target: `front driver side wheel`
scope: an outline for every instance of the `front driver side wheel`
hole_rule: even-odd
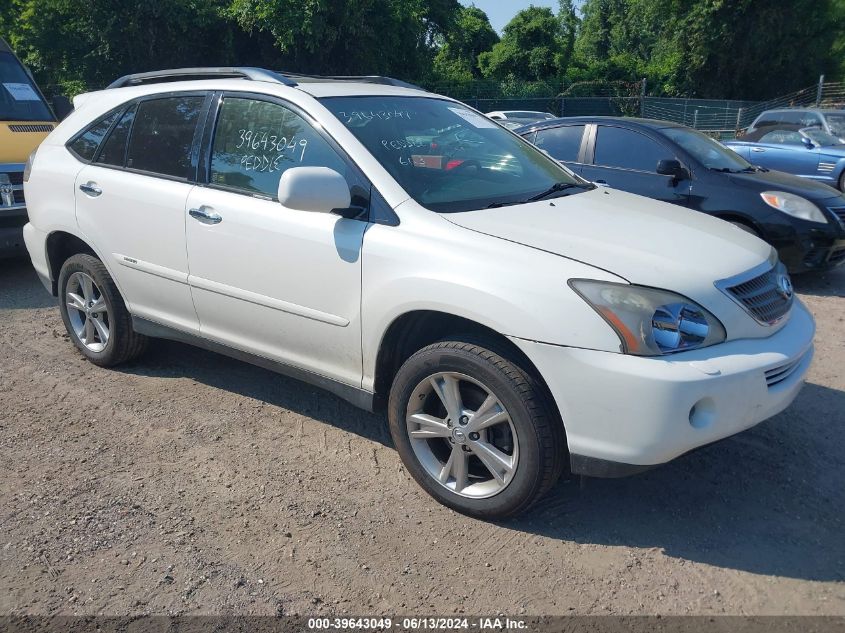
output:
[[[493,351],[484,344],[460,341],[444,341],[426,347],[409,358],[396,374],[389,400],[389,420],[392,437],[402,460],[415,480],[438,501],[462,513],[486,519],[504,518],[522,512],[548,491],[558,478],[565,462],[566,453],[562,426],[540,384],[516,363]]]

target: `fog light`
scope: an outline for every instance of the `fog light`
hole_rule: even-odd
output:
[[[710,426],[715,419],[716,415],[714,402],[711,398],[707,397],[700,400],[693,405],[689,412],[689,424],[694,428],[702,429]]]

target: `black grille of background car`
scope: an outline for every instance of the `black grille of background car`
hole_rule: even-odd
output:
[[[23,171],[5,171],[0,167],[0,174],[5,173],[9,178],[9,182],[13,185],[23,185]]]
[[[775,267],[761,275],[750,280],[727,288],[728,292],[738,301],[760,322],[770,324],[779,320],[787,314],[793,302],[793,296],[791,292],[787,296],[781,291],[778,283],[779,273]]]
[[[841,207],[830,207],[829,210],[835,214],[839,220],[842,225],[845,226],[845,207],[839,206]]]
[[[47,132],[51,132],[54,128],[54,126],[49,124],[10,124],[8,127],[10,131],[18,133]]]

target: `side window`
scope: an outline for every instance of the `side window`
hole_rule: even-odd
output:
[[[810,113],[805,116],[803,123],[804,127],[813,127],[824,128],[824,121],[822,117],[818,114]]]
[[[546,150],[553,157],[558,160],[567,161],[577,161],[585,125],[573,125],[541,130],[537,132],[535,144],[538,148]]]
[[[345,162],[320,134],[304,119],[290,109],[278,104],[251,99],[228,97],[223,102],[218,118],[211,155],[209,183],[272,197],[277,195],[279,179],[288,168],[301,166],[320,166],[332,168],[348,178]]]
[[[778,129],[767,133],[760,138],[760,143],[777,144],[802,145],[802,137],[799,131]]]
[[[97,158],[96,163],[101,164],[123,167],[126,157],[126,152],[130,131],[137,107],[135,105],[125,112],[113,129],[109,136],[106,140]]]
[[[68,145],[70,150],[83,160],[88,161],[92,160],[101,142],[119,113],[113,112],[98,121],[91,126],[77,138]]]
[[[127,168],[186,179],[189,173],[194,135],[200,116],[204,100],[203,96],[181,96],[142,101],[138,107],[130,139],[126,164]]]
[[[617,127],[599,126],[597,134],[594,163],[598,165],[650,172],[655,172],[657,164],[660,160],[673,158],[672,153],[657,142],[637,132]]]

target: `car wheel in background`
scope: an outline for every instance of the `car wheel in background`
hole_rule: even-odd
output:
[[[61,316],[71,339],[84,356],[93,363],[105,367],[116,365],[136,357],[145,350],[148,338],[133,331],[130,315],[114,282],[102,262],[94,256],[86,254],[77,254],[66,260],[60,271],[58,286]]]
[[[488,519],[512,516],[528,508],[555,483],[567,461],[563,427],[542,386],[520,366],[491,349],[495,345],[457,340],[434,343],[417,352],[404,363],[395,377],[389,399],[389,419],[391,434],[401,458],[415,480],[432,496],[445,505],[465,514]]]

